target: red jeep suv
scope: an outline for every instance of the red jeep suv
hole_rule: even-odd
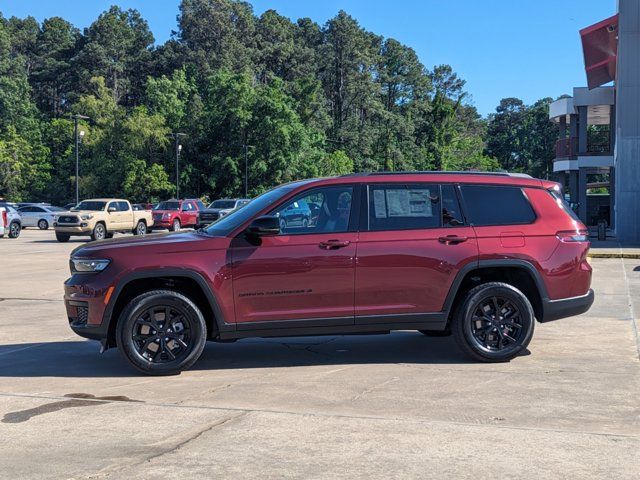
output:
[[[189,227],[196,228],[199,222],[198,215],[199,211],[205,209],[204,204],[198,199],[192,199],[162,201],[152,210],[154,229],[168,229],[172,231],[178,231],[184,227]]]
[[[206,341],[231,341],[242,338],[359,333],[387,333],[393,330],[417,330],[428,336],[452,334],[461,349],[476,360],[490,362],[508,361],[527,348],[536,324],[582,313],[589,309],[595,296],[590,288],[592,270],[587,260],[588,232],[564,202],[558,183],[509,174],[428,172],[424,173],[356,174],[334,178],[299,181],[276,187],[200,231],[92,242],[71,252],[71,276],[65,283],[65,302],[70,326],[80,336],[100,340],[104,349],[117,345],[131,365],[148,374],[174,374],[193,365],[202,353]],[[317,213],[307,222],[281,227],[282,212],[303,203]]]

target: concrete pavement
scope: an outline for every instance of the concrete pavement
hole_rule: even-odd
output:
[[[640,259],[592,259],[596,304],[584,315],[537,326],[529,353],[507,364],[470,363],[456,348],[451,338],[428,338],[410,331],[380,336],[346,336],[243,340],[233,344],[209,344],[195,368],[176,377],[157,378],[140,376],[125,363],[116,349],[99,355],[97,344],[75,336],[67,327],[60,286],[68,274],[68,252],[85,240],[57,243],[52,232],[25,230],[19,240],[0,239],[0,478],[155,478],[160,476],[226,478],[524,478],[638,478],[640,474],[640,366],[634,317],[640,312]]]

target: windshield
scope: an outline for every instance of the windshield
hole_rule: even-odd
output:
[[[209,208],[218,209],[231,209],[235,208],[236,201],[232,200],[217,200],[213,202],[212,202]]]
[[[163,201],[165,202],[160,202],[155,208],[154,206],[154,210],[179,210],[180,206],[179,202],[175,201]]]
[[[73,210],[92,211],[103,211],[107,203],[103,201],[81,201],[77,206],[73,208]]]
[[[46,208],[50,211],[57,212],[66,211],[63,208],[54,206],[50,206],[52,207],[48,207]]]
[[[225,236],[227,235],[257,214],[257,213],[276,202],[289,192],[300,185],[300,182],[288,184],[272,189],[257,197],[241,208],[234,210],[227,215],[216,221],[204,229],[207,234],[217,236]],[[215,208],[216,201],[212,203],[211,208]]]

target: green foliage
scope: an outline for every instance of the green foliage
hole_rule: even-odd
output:
[[[75,196],[75,141],[72,113],[91,117],[78,125],[85,134],[78,147],[80,196],[127,196],[136,201],[156,200],[174,193],[176,152],[173,133],[180,132],[180,192],[187,196],[243,196],[246,170],[250,196],[280,183],[302,178],[337,175],[360,171],[403,170],[491,170],[506,168],[546,176],[551,170],[556,131],[547,117],[548,98],[526,107],[519,99],[504,99],[488,120],[482,119],[469,100],[464,81],[446,64],[427,69],[411,47],[368,31],[343,10],[321,26],[306,17],[293,22],[271,9],[256,17],[250,4],[240,0],[182,0],[179,7],[178,30],[165,44],[156,45],[147,23],[137,11],[111,7],[82,32],[62,18],[52,17],[40,23],[32,18],[0,19],[0,189],[12,199],[39,199],[64,204]],[[606,132],[593,131],[591,135],[605,137]]]

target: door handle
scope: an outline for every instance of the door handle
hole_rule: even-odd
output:
[[[346,247],[351,243],[347,240],[343,241],[333,239],[331,240],[323,241],[319,243],[319,247],[322,249],[328,250],[337,249],[341,248]]]
[[[445,236],[439,237],[439,242],[448,245],[453,245],[455,244],[462,243],[468,240],[468,237],[464,236],[450,235]]]

